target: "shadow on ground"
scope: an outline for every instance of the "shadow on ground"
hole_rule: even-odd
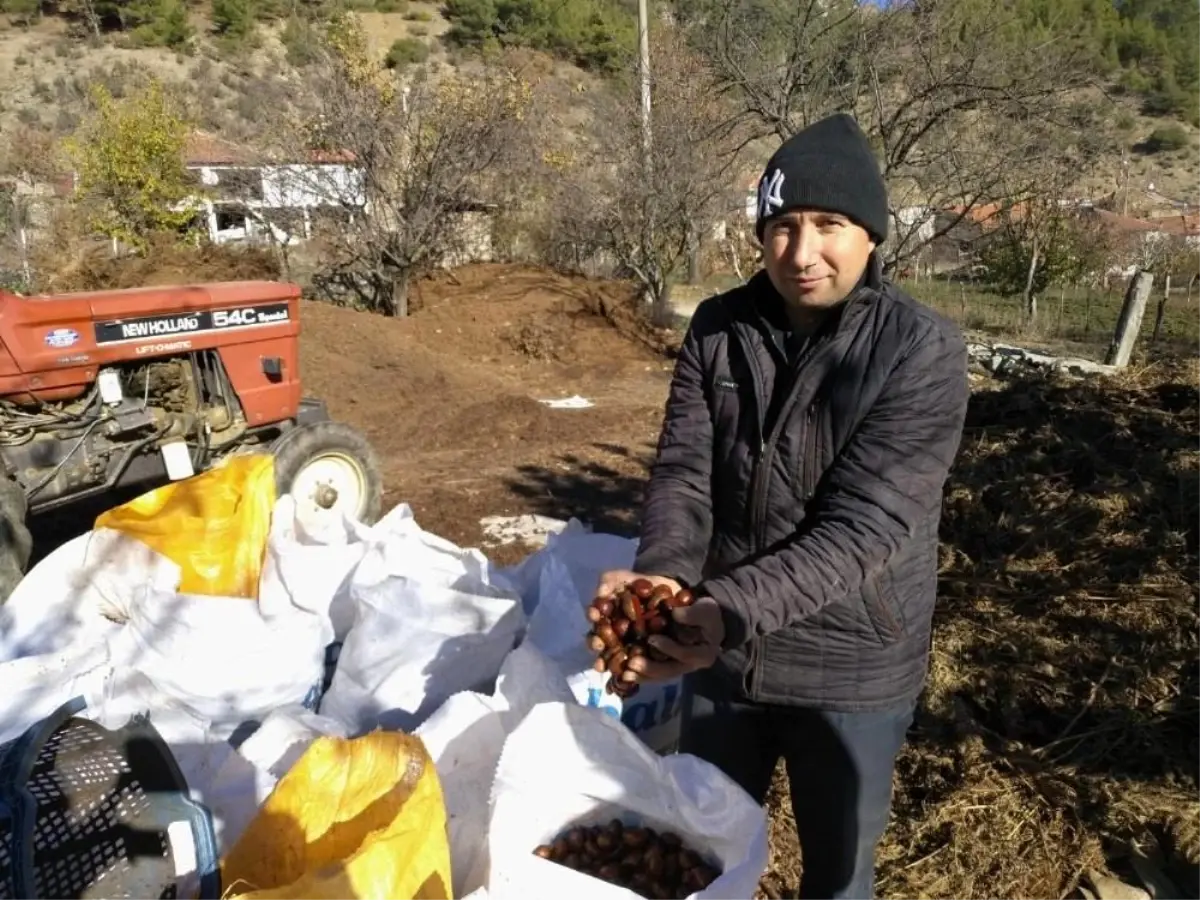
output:
[[[590,447],[614,458],[614,465],[607,465],[572,454],[562,454],[555,469],[538,466],[520,466],[516,477],[509,481],[508,488],[514,495],[522,498],[529,512],[565,520],[574,517],[588,524],[596,531],[636,538],[645,480],[653,451],[652,447],[633,448],[609,443],[594,443]]]

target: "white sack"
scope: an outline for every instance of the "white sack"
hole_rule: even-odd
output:
[[[422,739],[437,768],[446,806],[452,866],[453,896],[461,897],[481,889],[487,872],[486,837],[489,801],[498,760],[507,736],[537,703],[570,702],[571,696],[556,665],[525,640],[504,662],[493,697],[467,691],[452,696],[414,733]]]
[[[129,621],[110,641],[114,665],[142,673],[167,702],[183,707],[200,718],[218,724],[260,719],[278,707],[301,703],[313,705],[323,677],[325,650],[333,635],[328,618],[293,608],[288,614],[265,618],[254,601],[238,598],[168,593],[149,588],[131,610]]]
[[[24,576],[0,611],[0,662],[42,654],[74,651],[101,643],[117,629],[146,584],[165,591],[177,590],[182,575],[178,565],[135,538],[113,529],[100,529],[82,534],[55,549]]]
[[[321,703],[321,713],[344,721],[355,734],[379,727],[412,731],[451,695],[467,690],[491,690],[502,663],[517,642],[525,622],[519,598],[508,583],[497,576],[488,560],[478,550],[465,550],[418,527],[407,505],[398,506],[376,526],[374,538],[352,578],[350,592],[355,608],[355,621],[340,651],[335,676]]]
[[[634,893],[534,856],[533,848],[549,842],[569,826],[599,824],[618,817],[624,822],[675,831],[690,848],[717,863],[723,874],[695,898],[744,898],[753,896],[767,864],[767,822],[765,810],[715,766],[691,755],[657,756],[627,729],[599,711],[575,705],[553,703],[536,706],[508,737],[497,769],[488,830],[489,872],[486,886],[491,900],[523,900],[530,897],[570,897],[576,900],[637,900]]]
[[[50,715],[62,705],[78,696],[88,697],[103,694],[106,679],[112,674],[107,645],[101,643],[90,646],[32,656],[0,663],[0,745],[16,739],[28,729]]]
[[[560,535],[552,535],[540,563],[537,602],[529,622],[528,639],[561,665],[576,698],[583,705],[598,707],[622,721],[650,747],[660,753],[674,752],[678,746],[681,725],[682,679],[641,685],[635,696],[624,700],[604,690],[608,676],[593,672],[594,655],[587,649],[585,636],[590,627],[585,614],[604,571],[629,568],[633,563],[637,541],[569,528]]]
[[[295,607],[331,617],[335,640],[343,641],[353,622],[353,607],[350,596],[350,579],[366,551],[373,529],[344,515],[306,516],[304,507],[290,494],[278,499],[273,512],[259,588],[259,605],[265,615],[272,616]]]

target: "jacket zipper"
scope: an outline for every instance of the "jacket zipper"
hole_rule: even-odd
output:
[[[793,367],[787,397],[768,436],[761,436],[759,462],[752,481],[751,503],[754,547],[755,553],[765,549],[766,539],[765,505],[766,483],[777,439],[797,400],[801,376],[804,371],[819,354],[835,344],[847,323],[848,308],[844,313],[839,327],[832,333],[815,343],[810,343]],[[746,353],[753,367],[755,376],[761,382],[762,375],[751,353]],[[860,290],[848,300],[848,304],[856,303],[864,293]]]
[[[760,452],[752,483],[751,496],[752,552],[757,553],[766,549],[766,516],[767,486],[778,438],[795,402],[803,369],[810,362],[817,351],[830,342],[826,341],[820,345],[808,348],[793,368],[787,398],[781,407],[769,435],[762,437],[760,428]],[[761,659],[760,640],[752,635],[747,669],[743,679],[743,690],[748,698],[755,699],[755,687],[759,679],[759,666]]]
[[[807,348],[792,368],[788,394],[770,431],[760,445],[759,464],[755,471],[752,486],[752,499],[754,547],[755,552],[766,550],[766,516],[767,484],[779,436],[795,404],[799,391],[801,375],[818,353],[832,343],[832,336],[827,340]],[[806,418],[805,432],[801,446],[806,446],[808,439],[809,423]]]
[[[752,480],[750,504],[751,518],[752,555],[766,549],[766,487],[778,437],[795,404],[799,390],[801,374],[820,350],[826,349],[834,343],[839,335],[840,328],[823,341],[808,347],[793,368],[787,397],[780,410],[769,435],[763,435],[761,422],[765,416],[758,390],[762,382],[762,373],[752,352],[745,353],[756,377],[755,395],[759,408],[758,413],[760,444],[759,456]],[[743,679],[743,690],[748,698],[754,699],[759,672],[760,654],[759,639],[751,635],[748,667]],[[806,429],[811,430],[810,424],[806,422]]]

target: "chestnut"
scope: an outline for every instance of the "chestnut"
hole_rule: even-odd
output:
[[[651,893],[651,879],[643,872],[634,872],[629,879],[629,888],[645,897]]]
[[[660,843],[654,843],[647,851],[643,859],[643,864],[648,874],[656,878],[662,875],[664,870],[664,854]]]
[[[623,598],[621,608],[626,617],[634,622],[641,618],[643,614],[643,606],[641,600],[635,595],[631,594]]]
[[[553,848],[549,845],[541,845],[534,849],[534,855],[547,860],[553,860],[555,855]]]
[[[630,827],[625,830],[622,837],[626,846],[632,848],[639,848],[645,846],[649,839],[649,835],[646,829],[637,827]]]
[[[649,580],[642,578],[637,578],[629,585],[629,589],[640,598],[644,599],[650,597],[656,588]]]
[[[698,866],[685,871],[681,880],[684,888],[689,894],[706,888],[710,882],[705,879],[704,867]]]
[[[621,640],[609,622],[600,622],[595,629],[595,634],[603,643],[605,647],[612,649],[618,648],[621,644]]]
[[[694,594],[689,590],[683,587],[671,600],[672,607],[686,607],[692,605],[695,600]]]
[[[623,669],[628,657],[627,651],[619,645],[614,648],[610,649],[604,657],[607,663],[609,671],[618,676]]]
[[[665,584],[660,584],[655,587],[650,596],[657,601],[665,601],[677,595]]]

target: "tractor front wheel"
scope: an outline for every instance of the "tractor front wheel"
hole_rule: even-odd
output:
[[[278,495],[291,494],[300,502],[311,503],[320,510],[341,512],[366,524],[374,524],[382,512],[382,480],[378,459],[365,437],[351,426],[336,421],[322,421],[300,425],[282,435],[274,444],[276,486]]]

